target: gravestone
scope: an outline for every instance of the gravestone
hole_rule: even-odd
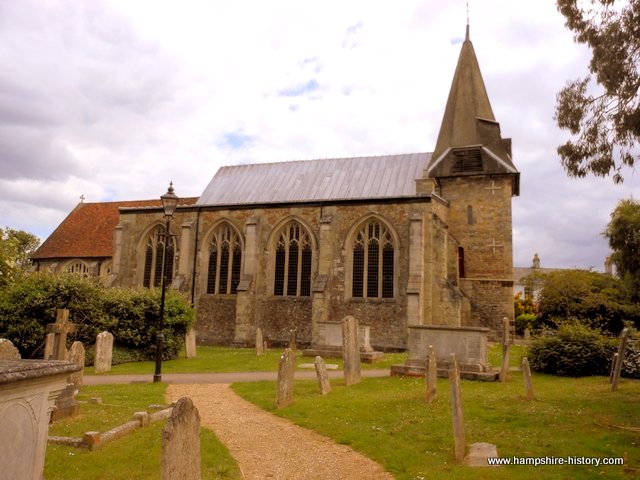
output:
[[[509,372],[509,363],[510,343],[511,343],[510,336],[510,323],[506,316],[503,320],[503,336],[502,341],[503,345],[502,352],[502,364],[500,373],[499,378],[502,383],[508,380]]]
[[[109,372],[112,366],[113,344],[113,335],[110,333],[105,331],[97,335],[96,340],[95,352],[94,369],[95,373],[102,373]]]
[[[611,379],[611,392],[615,392],[617,390],[620,377],[624,360],[625,352],[627,345],[629,333],[628,329],[624,328],[621,333],[619,339],[619,343],[612,374]]]
[[[289,348],[290,349],[294,352],[296,351],[297,345],[297,330],[295,329],[291,329],[289,333],[290,333]]]
[[[466,459],[466,465],[478,467],[495,467],[499,465],[489,465],[488,458],[498,458],[497,445],[481,442],[470,444],[469,453]]]
[[[465,455],[466,443],[461,391],[460,378],[460,374],[455,354],[451,354],[448,373],[451,391],[451,403],[453,424],[454,442],[454,447],[455,459],[461,463],[464,459]]]
[[[426,400],[429,404],[435,399],[437,394],[436,390],[437,374],[437,363],[435,351],[432,345],[428,345],[428,349],[427,366],[425,378],[426,382]]]
[[[69,383],[73,384],[76,390],[78,390],[82,387],[83,381],[83,375],[85,363],[85,351],[84,347],[81,342],[77,341],[72,344],[72,345],[69,351],[69,361],[70,361],[82,368],[70,375],[69,379]]]
[[[2,338],[0,338],[0,360],[19,360],[21,357],[20,353],[10,340]]]
[[[533,389],[531,372],[529,363],[527,357],[522,357],[521,367],[523,374],[524,383],[525,385],[526,397],[528,400],[532,400],[535,398]]]
[[[194,329],[190,328],[188,332],[186,333],[185,338],[185,350],[186,358],[188,359],[192,358],[196,358],[196,333]]]
[[[51,359],[53,356],[53,350],[55,338],[55,334],[53,333],[49,333],[47,334],[46,334],[44,351],[43,358],[44,360]]]
[[[262,332],[261,328],[258,327],[256,330],[256,338],[255,342],[256,348],[256,356],[260,356],[264,355],[265,348],[264,347],[264,341]]]
[[[276,408],[282,408],[291,404],[293,400],[293,390],[294,378],[295,358],[291,349],[286,348],[280,358],[278,370],[277,381],[276,404]]]
[[[344,365],[344,372],[345,384],[348,386],[356,384],[361,381],[360,374],[360,357],[358,333],[358,322],[356,318],[352,316],[346,316],[342,322],[343,355]]]
[[[76,326],[69,321],[69,310],[65,309],[57,309],[56,318],[56,322],[52,324],[47,325],[47,334],[53,334],[53,344],[50,348],[51,352],[49,359],[45,357],[45,360],[66,360],[68,357],[68,353],[66,349],[66,341],[68,333],[72,333],[76,330]],[[45,352],[48,350],[45,346]],[[48,336],[47,339],[52,338]]]
[[[528,327],[524,329],[524,331],[523,338],[525,343],[528,344],[530,341],[531,336],[531,332],[529,328]]]
[[[319,356],[316,356],[315,361],[315,368],[317,376],[319,387],[320,392],[323,396],[331,392],[331,387],[328,376],[327,369],[326,365],[323,358]]]
[[[161,480],[201,480],[200,423],[200,417],[197,409],[190,398],[184,397],[177,401],[169,418],[162,432],[162,447]]]

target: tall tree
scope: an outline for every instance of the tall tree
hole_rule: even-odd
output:
[[[557,148],[561,161],[569,176],[582,177],[591,174],[603,177],[611,175],[615,184],[623,181],[622,170],[624,166],[632,167],[638,158],[638,151],[633,149],[640,136],[640,0],[557,0],[557,8],[566,20],[565,25],[572,31],[576,42],[585,44],[593,51],[589,67],[590,75],[569,82],[557,95],[555,119],[559,127],[570,131],[574,138]]]
[[[36,250],[40,243],[39,239],[34,235],[21,230],[16,230],[8,227],[4,229],[0,228],[0,286],[7,284],[13,278],[21,273],[28,271],[31,265],[30,256]]]
[[[632,296],[635,301],[640,301],[640,203],[632,199],[625,199],[620,201],[611,214],[611,220],[603,233],[608,239],[610,247],[613,251],[612,260],[620,277],[624,279],[631,290]]]

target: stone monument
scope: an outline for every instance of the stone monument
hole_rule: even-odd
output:
[[[57,397],[66,386],[68,375],[80,369],[76,364],[59,361],[30,360],[0,360],[0,455],[1,477],[14,480],[41,479],[43,475],[44,461],[47,443],[47,438],[50,415]]]

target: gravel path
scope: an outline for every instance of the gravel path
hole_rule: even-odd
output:
[[[198,409],[201,419],[202,426],[210,428],[227,447],[239,466],[246,480],[274,479],[279,480],[335,480],[346,479],[393,480],[393,476],[376,463],[345,445],[340,445],[329,439],[262,410],[238,396],[226,384],[170,384],[167,389],[168,401],[174,401],[184,396],[190,397]]]

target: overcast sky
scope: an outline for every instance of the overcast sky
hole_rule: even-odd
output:
[[[464,0],[326,0],[319,2],[296,0],[139,1],[135,0],[0,0],[0,9],[0,225],[23,229],[45,239],[85,195],[88,202],[158,198],[172,179],[178,196],[199,196],[219,167],[232,164],[433,151],[468,16]],[[545,267],[593,267],[600,270],[609,248],[601,234],[618,199],[639,195],[640,179],[627,169],[623,186],[614,186],[610,178],[568,179],[561,166],[555,148],[568,137],[552,121],[556,94],[568,80],[585,75],[590,52],[574,42],[552,0],[471,0],[470,11],[471,37],[502,135],[513,139],[513,161],[521,173],[521,196],[513,199],[514,265],[527,267],[536,251]]]

